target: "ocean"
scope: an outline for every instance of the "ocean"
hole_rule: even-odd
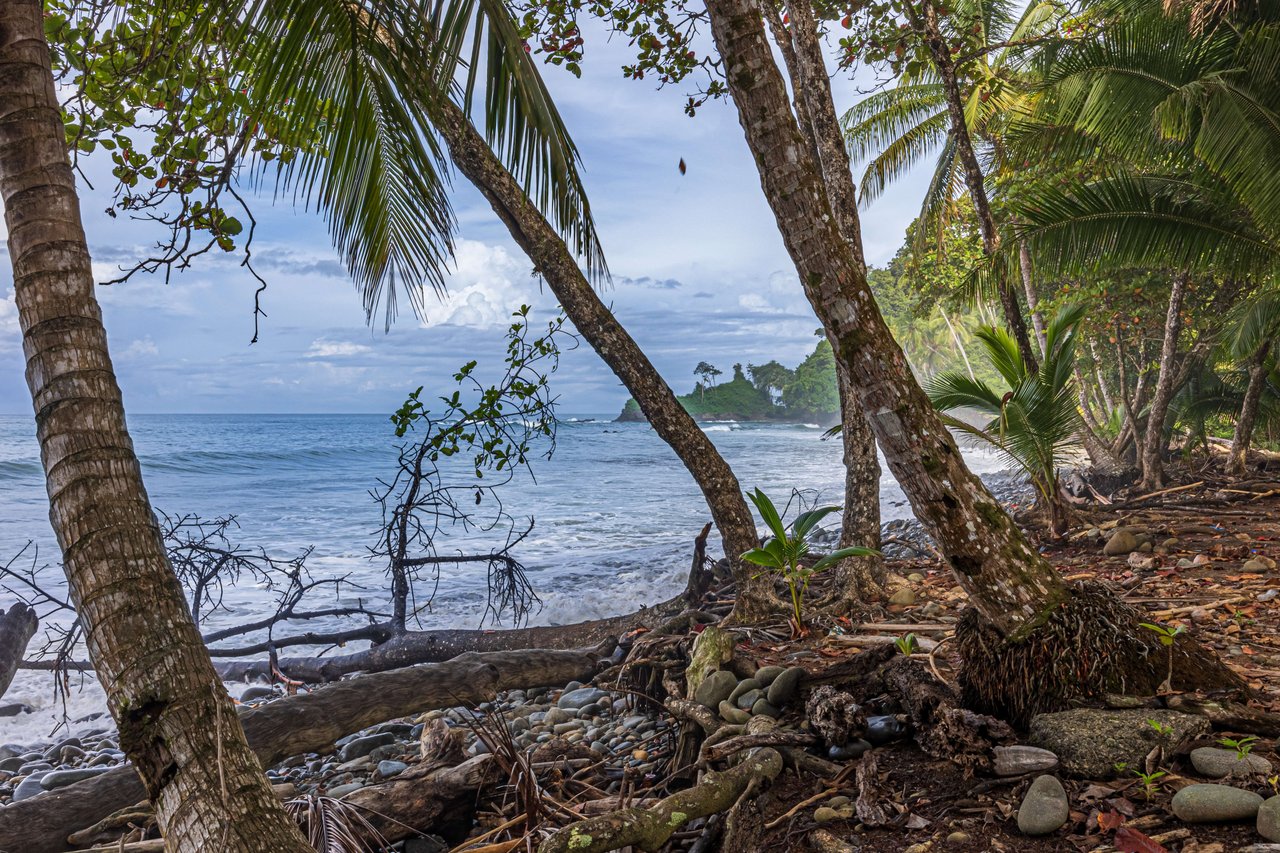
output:
[[[369,491],[394,474],[398,440],[386,415],[135,415],[129,422],[153,506],[171,515],[237,516],[236,542],[287,558],[312,548],[306,562],[314,577],[346,575],[354,585],[347,595],[375,606],[386,601],[385,563],[369,558],[382,515]],[[520,523],[532,517],[535,528],[515,551],[542,603],[529,617],[530,624],[559,624],[622,613],[670,597],[684,586],[695,536],[710,518],[697,487],[672,452],[645,423],[613,423],[611,415],[561,413],[553,457],[534,456],[531,468],[501,490],[505,509]],[[733,468],[744,489],[761,488],[779,502],[799,488],[811,502],[841,503],[843,474],[839,439],[824,440],[817,425],[721,422],[701,425]],[[64,593],[32,418],[0,415],[0,564],[32,541],[49,567],[43,578],[53,591]],[[444,568],[431,610],[421,616],[421,628],[501,627],[486,620],[485,567],[479,565]],[[271,593],[250,584],[232,591],[207,628],[224,627],[269,613]],[[506,540],[500,531],[446,529],[435,542],[439,553],[487,551]],[[48,674],[22,673],[2,702],[49,703]],[[897,483],[886,473],[882,481],[883,520],[910,517],[910,507]],[[1001,470],[1001,460],[989,452],[965,448],[966,459],[978,474]],[[0,606],[7,608],[15,596],[0,583]],[[332,607],[333,595],[324,592],[312,604]],[[20,738],[3,736],[11,722],[0,718],[0,741]]]

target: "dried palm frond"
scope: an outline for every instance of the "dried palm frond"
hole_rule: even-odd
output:
[[[299,825],[308,841],[318,853],[383,853],[390,849],[389,843],[356,807],[339,799],[323,796],[301,796],[285,802],[285,809]]]

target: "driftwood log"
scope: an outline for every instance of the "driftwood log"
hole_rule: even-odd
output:
[[[34,609],[23,603],[14,603],[7,612],[0,612],[0,698],[5,694],[21,661],[27,645],[38,626],[38,619]]]
[[[442,817],[450,814],[471,815],[477,791],[496,780],[500,772],[493,754],[484,754],[452,767],[413,766],[386,783],[366,787],[345,796],[343,802],[359,810],[384,840],[391,843],[430,832]]]
[[[342,736],[384,721],[432,709],[491,701],[500,690],[563,685],[573,680],[588,680],[596,669],[597,654],[586,651],[535,650],[466,654],[446,663],[408,668],[357,677],[241,712],[241,721],[250,744],[266,768],[290,756],[327,749]],[[69,849],[68,835],[93,824],[112,812],[147,798],[133,767],[126,766],[0,809],[0,853],[55,853]]]
[[[378,672],[420,664],[444,662],[468,652],[495,652],[528,649],[571,649],[592,646],[609,637],[616,637],[642,626],[652,628],[684,611],[684,595],[626,615],[560,626],[543,626],[504,630],[439,630],[403,633],[367,650],[324,658],[309,656],[279,657],[275,665],[289,678],[309,683],[327,682],[358,672]],[[215,660],[214,665],[220,677],[229,681],[270,678],[272,673],[270,659],[253,660]],[[218,659],[220,651],[213,647],[210,654]],[[316,643],[324,642],[324,637],[318,635]]]
[[[725,771],[707,773],[695,787],[678,792],[645,809],[631,808],[577,822],[558,831],[539,846],[538,853],[601,853],[631,846],[643,851],[657,851],[678,830],[689,821],[729,809],[748,788],[776,777],[782,769],[782,757],[776,750],[765,748],[752,753],[740,763]]]

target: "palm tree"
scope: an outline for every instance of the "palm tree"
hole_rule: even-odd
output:
[[[1275,348],[1280,339],[1280,291],[1269,288],[1240,304],[1229,319],[1230,329],[1227,345],[1227,353],[1245,372],[1247,379],[1235,426],[1227,464],[1227,472],[1239,477],[1245,474],[1248,452],[1263,403],[1263,397],[1276,367]]]
[[[996,172],[1005,167],[1003,137],[1012,118],[1025,109],[1028,90],[1024,45],[1052,30],[1058,9],[1054,4],[1035,0],[1016,19],[1010,6],[990,0],[963,0],[942,18],[930,0],[924,0],[918,13],[912,10],[911,22],[931,51],[932,63],[901,77],[897,86],[869,96],[849,110],[843,118],[846,139],[857,160],[868,161],[861,184],[862,199],[868,203],[930,153],[939,152],[934,173],[923,202],[917,239],[943,235],[956,195],[967,191],[971,197],[986,256],[996,256],[1001,240],[977,147],[985,148]],[[1036,362],[1017,300],[1002,266],[993,280],[1007,322],[1030,364]],[[977,21],[988,47],[956,58],[947,47],[950,21]],[[1042,326],[1028,255],[1022,253],[1020,268],[1029,308],[1039,334]]]
[[[112,370],[54,84],[40,1],[12,0],[0,8],[0,177],[24,352],[50,501],[50,519],[63,554],[63,564],[91,654],[119,730],[120,743],[144,782],[170,850],[307,851],[311,849],[274,794],[244,736],[231,701],[215,673],[167,556],[125,423],[121,393]]]
[[[1274,4],[1257,4],[1257,15],[1239,24],[1197,32],[1183,13],[1166,14],[1157,0],[1130,0],[1106,27],[1045,59],[1045,87],[1033,117],[1033,130],[1022,134],[1027,155],[1067,163],[1092,160],[1100,165],[1096,179],[1067,185],[1044,185],[1019,204],[1017,232],[1045,259],[1065,269],[1090,268],[1103,261],[1114,266],[1165,268],[1240,277],[1273,275],[1280,265],[1280,174],[1272,165],[1280,159],[1280,24]]]
[[[1163,664],[1153,665],[1152,644],[1144,642],[1136,613],[1103,591],[1071,589],[1026,538],[982,484],[965,466],[954,440],[914,378],[875,303],[860,256],[842,235],[821,177],[822,173],[792,111],[785,83],[765,34],[758,5],[748,0],[707,0],[706,7],[714,41],[726,70],[726,81],[766,196],[806,294],[833,343],[837,359],[847,364],[859,403],[892,470],[926,529],[932,534],[977,612],[957,635],[966,659],[964,687],[968,701],[1023,722],[1035,711],[1114,682],[1153,689],[1165,676]],[[1189,645],[1180,648],[1202,666],[1203,683],[1239,683],[1211,654]],[[1081,652],[1103,637],[1113,638],[1106,647],[1114,649],[1117,630],[1125,637],[1116,653],[1100,656]]]
[[[980,427],[960,418],[944,416],[946,424],[995,448],[1026,473],[1036,489],[1039,503],[1049,514],[1054,534],[1065,534],[1069,512],[1059,485],[1058,470],[1066,450],[1077,445],[1081,427],[1074,384],[1076,331],[1086,312],[1082,304],[1063,306],[1046,325],[1046,355],[1037,369],[1031,371],[1023,360],[1015,342],[1006,330],[984,325],[977,333],[988,362],[1004,381],[1006,388],[997,388],[957,372],[942,373],[925,386],[934,405],[943,413],[970,407],[992,418]]]

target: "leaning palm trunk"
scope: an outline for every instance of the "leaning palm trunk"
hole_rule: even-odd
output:
[[[859,258],[841,234],[817,163],[791,113],[787,92],[761,25],[765,15],[755,0],[708,0],[706,7],[727,80],[765,194],[808,299],[835,345],[836,358],[845,364],[860,403],[888,463],[919,518],[936,541],[978,613],[967,641],[959,643],[966,656],[964,689],[970,702],[1022,722],[1037,709],[1061,705],[1083,692],[1116,689],[1122,683],[1136,690],[1153,689],[1165,676],[1163,650],[1144,641],[1133,613],[1108,595],[1076,597],[963,462],[953,438],[906,367],[906,360],[878,311]],[[1200,682],[1239,683],[1209,655],[1189,645],[1187,653],[1204,664]],[[1032,660],[1051,660],[1052,666],[1032,665]],[[1079,645],[1081,636],[1098,642]],[[1109,653],[1093,655],[1104,644]]]
[[[1272,340],[1265,340],[1253,353],[1248,364],[1248,381],[1244,398],[1235,428],[1227,462],[1227,473],[1236,476],[1242,476],[1246,473],[1247,457],[1268,375],[1267,362],[1272,346]]]
[[[1156,387],[1148,415],[1142,447],[1141,460],[1142,477],[1141,488],[1155,491],[1163,486],[1163,459],[1166,447],[1165,424],[1176,386],[1175,378],[1177,349],[1182,327],[1181,313],[1188,280],[1186,274],[1175,276],[1170,293]]]
[[[169,850],[237,853],[311,850],[273,793],[244,736],[231,701],[218,680],[169,563],[126,426],[120,390],[115,379],[94,288],[93,276],[44,34],[41,4],[35,0],[4,0],[0,14],[0,178],[27,373],[50,500],[50,520],[60,546],[73,601],[86,632],[89,653],[105,690],[123,748],[144,782]]]
[[[984,255],[993,260],[1000,249],[1000,237],[991,208],[982,173],[965,116],[964,102],[953,58],[941,33],[937,10],[931,0],[923,0],[921,21],[927,46],[944,91],[950,122],[950,133],[979,222]],[[996,288],[1007,325],[1017,341],[1024,360],[1033,370],[1038,360],[1029,337],[1016,292],[1009,282],[1001,264],[996,271]]]
[[[515,240],[528,255],[558,300],[570,321],[630,391],[655,431],[677,454],[700,488],[721,536],[726,555],[734,561],[738,592],[735,611],[740,618],[749,618],[780,607],[768,577],[746,568],[736,558],[758,545],[756,527],[733,472],[713,444],[679,402],[638,345],[594,291],[565,244],[477,132],[463,111],[443,98],[432,107],[437,113],[435,125],[447,145],[454,165],[484,194]]]

